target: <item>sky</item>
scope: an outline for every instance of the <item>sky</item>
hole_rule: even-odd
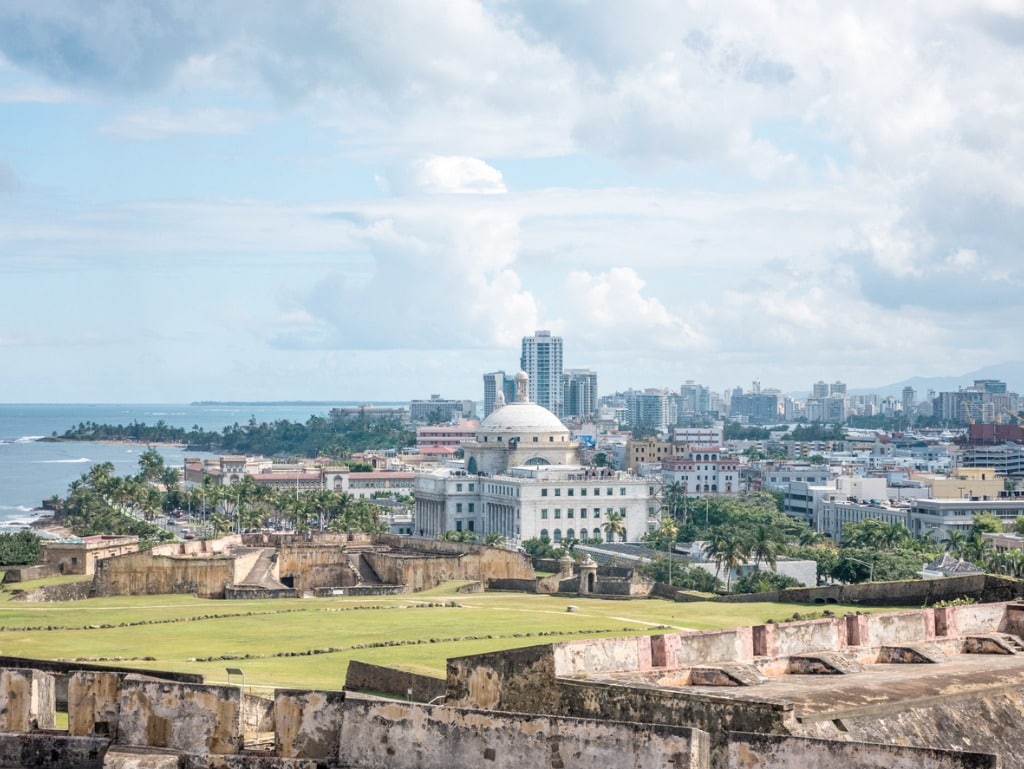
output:
[[[955,374],[1021,358],[1024,218],[1024,5],[1014,0],[915,2],[512,0],[338,0],[4,0],[0,10],[0,402],[186,402],[196,400],[405,400],[430,396],[482,399],[484,371],[519,369],[520,338],[542,328],[564,338],[565,367],[595,369],[601,393],[695,381],[719,390],[752,383],[799,392],[822,378],[861,388],[911,377]]]

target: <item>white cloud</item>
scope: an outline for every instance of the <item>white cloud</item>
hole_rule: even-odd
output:
[[[411,165],[409,186],[418,191],[433,194],[500,194],[507,191],[501,172],[479,159],[470,157],[432,156],[415,160]]]

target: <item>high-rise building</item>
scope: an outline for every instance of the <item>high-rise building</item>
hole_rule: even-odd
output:
[[[811,396],[812,398],[821,399],[827,397],[829,394],[829,386],[822,380],[820,380],[813,384]]]
[[[548,330],[538,330],[534,335],[522,338],[521,369],[529,376],[529,394],[530,400],[560,417],[564,417],[563,378],[563,341],[561,337],[552,336]]]
[[[513,376],[509,376],[503,371],[496,371],[483,374],[484,388],[483,414],[485,418],[493,412],[499,402],[499,393],[503,396],[502,400],[506,403],[512,403],[515,399],[515,380]]]
[[[669,424],[674,423],[676,417],[671,412],[671,401],[667,390],[647,389],[642,392],[631,392],[627,400],[629,412],[629,424],[631,428],[651,429],[660,432],[666,430]]]
[[[687,380],[680,388],[680,395],[682,399],[682,412],[692,414],[704,414],[711,411],[711,394],[709,388],[695,383],[691,380]]]
[[[597,373],[588,369],[566,369],[562,378],[562,388],[564,399],[564,418],[575,418],[587,419],[596,414],[598,398],[597,383]]]
[[[829,386],[829,395],[847,395],[847,384],[838,380],[830,385]]]

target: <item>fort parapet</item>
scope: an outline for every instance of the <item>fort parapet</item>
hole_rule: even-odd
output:
[[[239,687],[152,678],[127,671],[0,668],[0,697],[5,704],[0,725],[0,767],[179,769],[462,769],[578,769],[960,769],[1024,765],[1024,737],[1015,726],[1024,714],[1024,604],[998,603],[817,619],[722,630],[564,642],[449,660],[442,705],[368,697],[350,692],[280,689],[270,698],[253,697]],[[416,696],[434,695],[436,683],[403,678],[388,670],[361,665],[348,683],[381,690],[419,686]],[[54,730],[55,676],[67,675],[68,731]]]

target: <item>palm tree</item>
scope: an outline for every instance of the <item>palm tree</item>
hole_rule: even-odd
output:
[[[772,527],[766,524],[757,524],[753,530],[750,545],[750,553],[754,558],[754,566],[758,569],[762,560],[772,569],[770,570],[775,571],[778,556],[783,544],[778,532]]]
[[[965,553],[966,543],[966,539],[962,531],[951,529],[942,541],[943,548],[953,556],[959,558],[963,558]]]
[[[504,536],[499,531],[493,531],[488,533],[484,539],[484,544],[493,547],[504,547],[506,540]]]
[[[705,554],[716,563],[716,577],[725,566],[726,571],[726,591],[730,589],[732,573],[738,568],[740,564],[748,562],[750,551],[750,547],[740,531],[730,526],[723,526],[714,528],[710,539],[705,547]]]
[[[627,532],[625,520],[621,513],[614,511],[607,513],[605,521],[602,525],[606,541],[611,542],[615,542],[617,538],[624,542]]]

